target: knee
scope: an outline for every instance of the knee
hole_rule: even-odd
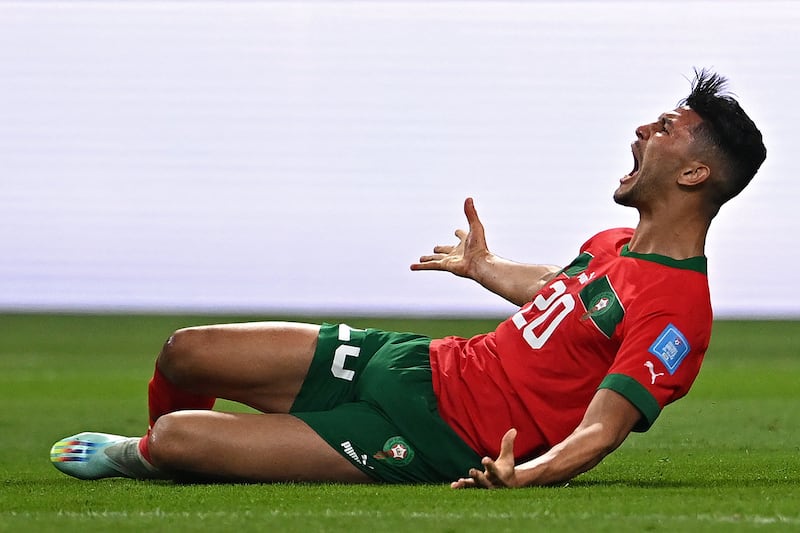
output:
[[[151,461],[154,466],[164,471],[181,471],[186,469],[189,458],[190,443],[192,439],[190,431],[190,424],[186,424],[180,411],[164,415],[158,418],[148,434],[148,449]]]
[[[171,382],[180,385],[191,385],[193,374],[202,367],[201,360],[204,355],[204,347],[207,343],[207,335],[203,328],[199,327],[178,329],[170,336],[163,346],[157,360],[157,367]]]

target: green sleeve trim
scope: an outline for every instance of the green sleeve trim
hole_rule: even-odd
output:
[[[577,276],[587,270],[589,264],[594,257],[588,252],[583,252],[568,265],[559,271],[557,275],[564,273],[569,278]]]
[[[657,254],[645,254],[633,252],[629,250],[629,245],[625,244],[621,250],[620,255],[633,258],[645,260],[658,263],[670,267],[694,271],[707,275],[707,259],[704,255],[681,260]]]
[[[622,395],[636,407],[643,415],[639,422],[634,426],[633,430],[637,432],[643,432],[648,430],[659,416],[661,409],[657,401],[645,387],[631,377],[621,374],[609,374],[603,380],[597,389],[610,389]]]

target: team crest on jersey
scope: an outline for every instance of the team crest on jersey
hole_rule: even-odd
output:
[[[591,317],[596,317],[602,315],[610,310],[615,299],[615,296],[613,292],[602,292],[591,299],[586,313],[581,318],[585,320]]]
[[[408,464],[413,460],[415,453],[409,444],[401,436],[395,436],[387,440],[380,451],[374,454],[374,458],[380,460],[387,461],[399,466],[404,466]]]
[[[586,311],[581,317],[582,321],[589,320],[609,339],[624,316],[625,310],[607,275],[600,278],[590,282],[580,291],[579,296]]]
[[[690,351],[690,346],[686,338],[677,327],[670,323],[656,339],[649,349],[649,352],[661,359],[671,376],[676,371],[684,359]]]

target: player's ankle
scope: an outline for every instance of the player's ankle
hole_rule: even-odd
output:
[[[145,442],[145,453],[146,451],[147,435],[140,438],[131,438],[125,441],[110,446],[105,450],[105,454],[117,465],[119,470],[127,477],[138,479],[165,479],[169,477],[162,472],[148,459],[148,455],[141,451],[142,442]]]

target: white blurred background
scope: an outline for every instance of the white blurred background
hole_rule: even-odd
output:
[[[687,94],[693,67],[712,67],[730,78],[732,90],[762,130],[770,155],[751,186],[724,208],[712,228],[707,249],[714,307],[720,317],[800,317],[800,291],[791,274],[798,263],[800,164],[797,156],[800,3],[767,1],[423,2],[0,1],[0,310],[97,310],[438,315],[503,315],[514,308],[471,282],[442,273],[409,271],[408,266],[435,244],[453,242],[452,230],[463,226],[462,199],[473,195],[493,251],[521,261],[566,264],[586,238],[602,228],[636,224],[635,212],[610,200],[619,178],[633,168],[630,147],[636,125],[651,121]]]

